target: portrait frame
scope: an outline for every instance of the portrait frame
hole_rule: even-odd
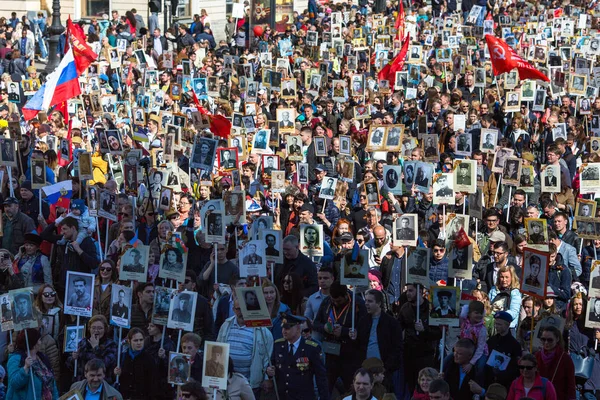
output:
[[[94,290],[95,276],[96,275],[87,273],[71,271],[67,271],[65,296],[64,303],[64,313],[70,315],[77,315],[82,317],[91,318],[93,311]],[[78,282],[84,282],[84,287],[81,291],[82,295],[80,296],[77,292]]]
[[[473,268],[472,264],[473,258],[473,244],[469,244],[468,246],[460,249],[456,246],[452,245],[449,250],[448,261],[448,277],[470,280],[472,277]]]
[[[158,277],[168,279],[173,279],[179,282],[184,282],[187,262],[187,248],[178,246],[174,246],[168,242],[162,246],[159,262],[160,267],[159,270]],[[174,252],[175,256],[175,261],[169,261],[168,257],[171,252]],[[174,265],[167,265],[170,263]]]
[[[235,288],[237,297],[244,320],[245,326],[250,328],[265,327],[272,327],[272,322],[261,286],[254,286],[252,287],[239,287]]]
[[[317,224],[300,224],[300,251],[304,254],[309,257],[322,257],[324,254],[324,242],[323,225]],[[312,235],[316,235],[316,241],[312,241],[307,240],[306,236],[312,234],[308,232],[313,231]]]
[[[473,160],[460,159],[454,161],[453,169],[454,185],[454,192],[475,193],[477,186],[477,161]],[[468,173],[468,175],[461,175],[462,171],[466,170]]]
[[[549,253],[541,250],[526,247],[524,251],[522,263],[521,292],[541,299],[546,297],[549,263]],[[535,276],[531,275],[537,270],[538,271]],[[537,269],[533,266],[538,265]]]
[[[369,253],[371,250],[360,249],[355,260],[354,261],[352,252],[348,252],[341,256],[340,271],[340,283],[343,285],[347,285],[364,287],[368,286],[369,281],[368,277],[369,265]]]
[[[264,255],[265,242],[257,239],[247,241],[240,251],[239,257],[240,265],[239,269],[240,271],[240,277],[257,276],[262,277],[266,277],[266,257],[260,255]],[[252,251],[252,246],[254,246],[254,251]]]
[[[175,385],[182,385],[186,383],[190,378],[191,370],[191,358],[188,354],[174,352],[170,351],[169,354],[169,364],[168,375],[167,379],[168,383]],[[183,366],[182,374],[177,375],[179,364]]]
[[[131,324],[131,319],[132,299],[133,291],[130,286],[119,285],[111,282],[111,289],[110,324],[119,327],[129,329]],[[124,295],[122,304],[120,304],[121,300],[121,291]]]
[[[404,214],[399,217],[394,219],[392,231],[392,240],[394,246],[415,246],[418,238],[418,219],[417,214]],[[403,222],[405,220],[408,222],[406,226],[403,226]]]
[[[67,325],[65,328],[65,332],[64,337],[63,344],[62,348],[65,353],[69,353],[77,351],[79,342],[84,338],[85,332],[85,325],[75,325],[71,326]],[[76,337],[72,340],[69,339],[74,331]]]
[[[583,163],[580,168],[581,193],[587,194],[590,193],[595,193],[600,190],[600,163]]]
[[[430,258],[431,249],[423,247],[410,247],[406,250],[408,255],[407,274],[406,281],[408,284],[421,285],[425,288],[429,287],[431,282],[429,278]]]
[[[180,329],[184,331],[193,332],[198,292],[185,290],[181,292],[176,292],[172,298],[170,304],[167,324],[167,328],[174,329]],[[186,302],[182,307],[181,302]]]
[[[432,177],[433,183],[433,204],[455,204],[454,178],[453,173],[437,173]]]
[[[230,345],[227,343],[220,342],[204,341],[204,353],[202,373],[202,387],[215,388],[221,390],[226,390],[228,385],[228,369]],[[216,350],[220,353],[220,360],[214,361],[209,358],[209,354],[217,353]]]
[[[430,312],[429,324],[432,326],[441,326],[458,327],[459,325],[458,311],[460,306],[460,291],[458,287],[440,286],[432,286],[430,289],[429,300],[431,309]],[[441,298],[448,298],[448,309],[444,311],[441,305]]]
[[[561,189],[561,170],[560,166],[550,165],[543,165],[541,168],[540,173],[541,191],[549,193],[560,193]],[[548,177],[549,171],[552,171],[552,176]],[[552,178],[556,178],[553,184]]]
[[[31,287],[9,290],[10,301],[12,306],[12,315],[13,329],[16,331],[33,328],[38,328],[39,324],[38,320],[39,316],[37,310],[34,306],[33,288]]]
[[[119,279],[121,281],[128,281],[147,282],[147,274],[149,263],[150,246],[139,244],[139,245],[126,248],[120,258]],[[139,254],[139,262],[134,261]]]

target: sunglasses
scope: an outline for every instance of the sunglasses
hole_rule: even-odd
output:
[[[43,293],[43,296],[47,298],[51,297],[55,297],[56,296],[56,292],[47,292]]]
[[[531,366],[519,365],[519,369],[522,370],[532,370],[536,367],[535,366]]]
[[[100,267],[99,270],[104,272],[108,271],[112,271],[112,267]]]

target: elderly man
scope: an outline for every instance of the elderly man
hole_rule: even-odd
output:
[[[85,380],[73,383],[70,390],[75,390],[80,393],[84,399],[107,399],[124,400],[119,392],[106,382],[105,378],[106,368],[104,362],[100,359],[96,358],[87,362],[85,366]]]
[[[1,247],[9,251],[13,254],[18,254],[20,248],[25,242],[24,238],[25,234],[35,231],[36,227],[36,223],[27,215],[20,211],[19,202],[15,197],[8,197],[4,202],[4,213],[2,216],[3,228],[2,245]]]

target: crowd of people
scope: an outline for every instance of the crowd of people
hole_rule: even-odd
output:
[[[400,3],[382,0],[334,3],[309,1],[307,10],[282,16],[262,2],[244,4],[244,18],[228,17],[224,40],[216,41],[206,9],[194,16],[191,26],[179,23],[162,32],[154,8],[147,22],[135,9],[79,22],[59,40],[59,57],[82,35],[97,57],[79,77],[82,94],[31,117],[31,99],[49,77],[35,66],[48,57],[46,20],[43,12],[31,21],[26,17],[0,18],[0,159],[2,217],[0,228],[0,400],[7,399],[218,399],[396,399],[435,400],[600,399],[600,359],[596,352],[600,333],[600,210],[594,196],[600,189],[600,83],[595,62],[600,52],[598,7],[595,2],[462,0]],[[500,75],[498,62],[518,56],[549,81],[521,77],[523,65]]]

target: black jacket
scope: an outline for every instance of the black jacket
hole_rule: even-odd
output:
[[[450,387],[450,397],[454,399],[471,399],[473,395],[470,389],[469,382],[471,380],[477,382],[480,386],[485,387],[483,382],[480,382],[476,379],[475,368],[472,368],[469,372],[463,379],[460,385],[460,370],[461,366],[455,363],[452,359],[444,368],[444,379]]]
[[[154,399],[158,397],[159,393],[157,389],[158,375],[157,366],[155,361],[149,353],[144,349],[134,360],[126,349],[121,355],[121,374],[119,380],[119,385],[118,389],[124,398],[135,400],[140,399]]]
[[[299,275],[303,282],[303,296],[308,297],[319,290],[317,275],[317,268],[313,261],[305,255],[299,252],[297,259],[291,260],[284,257],[284,263],[276,277],[276,281],[275,284],[279,284],[282,280],[284,276],[291,272],[294,272]]]
[[[506,336],[501,336],[497,334],[491,337],[487,343],[490,354],[494,350],[510,357],[510,361],[505,371],[496,370],[486,365],[486,384],[499,383],[506,387],[510,387],[511,382],[520,376],[517,362],[523,352],[518,341],[509,332]]]
[[[403,341],[398,339],[402,337],[399,321],[383,311],[380,316],[376,331],[379,351],[382,360],[386,371],[392,372],[399,369],[403,348]],[[363,353],[363,358],[366,358],[366,353],[373,321],[372,315],[368,314],[357,323],[358,338],[359,344]]]
[[[419,315],[424,327],[424,331],[418,334],[414,328],[416,320],[416,305],[408,302],[404,303],[401,308],[399,314],[399,320],[401,329],[404,333],[404,349],[405,359],[411,357],[430,356],[436,353],[437,342],[441,337],[441,330],[437,327],[429,326],[429,302],[425,299],[419,310]]]
[[[59,292],[64,293],[67,270],[71,271],[89,273],[98,266],[99,262],[96,247],[93,241],[90,237],[86,237],[80,245],[82,251],[81,255],[78,254],[67,245],[55,245],[54,254],[54,260],[58,265],[59,276],[54,281]],[[56,227],[54,223],[48,225],[41,234],[42,239],[54,244],[59,240],[64,236],[55,234]],[[57,269],[53,268],[54,272]]]

